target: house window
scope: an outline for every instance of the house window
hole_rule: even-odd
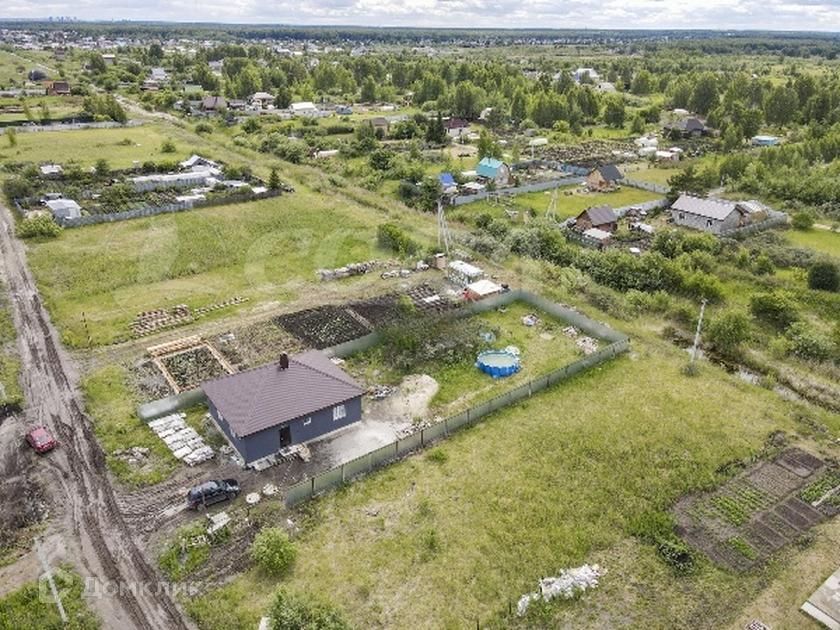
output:
[[[714,222],[710,219],[708,219],[706,223],[707,227],[712,227],[713,223]]]
[[[307,419],[303,422],[303,426],[307,426],[311,424],[312,420],[312,418],[311,417],[307,417]]]
[[[679,213],[679,218],[680,220],[684,220],[685,216],[684,218],[684,213]]]
[[[346,409],[344,404],[337,406],[333,408],[333,421],[337,421],[346,417]]]

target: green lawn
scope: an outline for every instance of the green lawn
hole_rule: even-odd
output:
[[[450,365],[417,366],[404,373],[394,373],[387,366],[382,355],[389,350],[381,345],[348,359],[348,368],[371,384],[386,382],[395,384],[410,373],[422,372],[430,375],[439,383],[439,389],[432,402],[432,410],[439,415],[452,414],[510,390],[531,380],[583,357],[583,352],[561,331],[568,323],[554,319],[526,304],[517,302],[506,307],[504,312],[498,310],[473,316],[473,321],[478,323],[481,331],[494,332],[495,340],[488,344],[488,348],[501,349],[511,345],[518,347],[521,353],[521,370],[513,376],[496,380],[474,367],[475,356],[464,357],[463,361]],[[529,327],[522,324],[522,317],[532,313],[541,318],[537,326]]]
[[[642,164],[636,171],[636,166],[624,170],[626,176],[631,179],[658,184],[663,185],[668,185],[668,179],[681,171],[685,164],[673,167],[652,167],[646,164]]]
[[[84,582],[78,575],[63,568],[54,572],[54,577],[68,620],[66,624],[62,623],[57,607],[52,601],[49,587],[45,581],[40,583],[32,582],[0,598],[0,630],[19,630],[25,628],[77,630],[95,630],[101,627],[100,620],[88,607],[84,597]]]
[[[336,195],[315,193],[299,187],[296,193],[247,204],[222,206],[148,218],[67,230],[55,240],[30,245],[29,260],[45,299],[66,343],[76,346],[88,344],[82,318],[84,312],[94,344],[127,338],[130,322],[139,312],[183,303],[195,307],[220,302],[239,295],[252,299],[249,303],[292,299],[316,279],[316,269],[337,267],[352,262],[391,255],[376,248],[376,225],[389,219],[385,214]],[[396,219],[414,227],[425,225],[417,214]]]
[[[559,193],[556,214],[559,219],[575,216],[588,207],[603,205],[609,205],[615,208],[641,203],[661,198],[661,195],[626,186],[614,192],[599,193],[585,192],[578,186],[559,188]],[[487,212],[494,216],[504,216],[503,210],[504,206],[486,200],[482,200],[449,210],[448,215],[455,220],[462,220]],[[511,208],[520,210],[531,209],[543,217],[550,203],[552,191],[545,191],[515,195]]]
[[[701,562],[697,574],[678,579],[657,560],[655,550],[628,537],[630,522],[645,511],[666,509],[682,493],[720,481],[715,471],[722,463],[757,452],[771,430],[801,431],[794,418],[795,406],[766,390],[742,382],[707,364],[693,380],[680,375],[686,354],[651,335],[643,340],[635,339],[633,352],[502,412],[440,445],[441,457],[418,455],[306,506],[303,513],[292,517],[302,529],[297,563],[284,584],[294,590],[316,593],[338,605],[356,627],[473,627],[477,621],[508,627],[499,616],[541,577],[587,562],[601,562],[609,571],[602,588],[612,596],[587,595],[577,602],[556,605],[542,627],[605,627],[628,619],[630,627],[678,628],[695,623],[701,610],[704,627],[721,627],[757,592],[763,578],[761,571],[739,577]],[[250,570],[220,590],[187,604],[202,628],[249,627],[257,623],[277,583]]]
[[[807,248],[837,257],[840,257],[840,232],[834,232],[822,229],[814,228],[807,230],[798,230],[792,229],[785,232],[786,238],[794,245]]]

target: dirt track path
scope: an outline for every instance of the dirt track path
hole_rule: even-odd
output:
[[[0,246],[18,339],[22,368],[21,380],[27,407],[24,414],[7,420],[16,424],[14,433],[21,437],[25,426],[35,423],[46,424],[60,440],[60,447],[38,462],[38,469],[56,511],[51,524],[50,544],[92,584],[99,589],[88,599],[103,619],[105,628],[124,628],[177,630],[190,628],[172,597],[163,587],[164,581],[147,561],[123,518],[107,473],[104,454],[94,436],[77,387],[78,375],[72,362],[59,342],[57,333],[50,322],[26,263],[23,246],[13,235],[13,219],[8,209],[0,205]],[[0,446],[4,455],[17,446],[5,440]]]

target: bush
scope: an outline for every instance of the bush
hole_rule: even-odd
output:
[[[786,332],[786,336],[790,343],[790,351],[797,356],[806,360],[825,361],[832,357],[834,353],[834,349],[833,344],[829,338],[820,334],[820,333],[804,322],[796,322],[791,325]]]
[[[167,139],[162,143],[161,148],[161,152],[166,154],[175,153],[177,149],[175,145],[172,141]]]
[[[742,344],[749,338],[750,330],[750,323],[746,314],[736,311],[729,311],[711,320],[707,328],[706,338],[717,350],[723,354],[731,356],[736,354]]]
[[[272,621],[272,630],[349,630],[350,626],[333,606],[312,597],[290,592],[285,589],[281,588],[277,592],[269,614]]]
[[[403,230],[394,224],[386,223],[379,226],[377,230],[377,238],[379,246],[387,250],[393,251],[404,256],[409,256],[415,254],[420,248],[419,244],[408,236]]]
[[[836,292],[840,289],[840,270],[835,262],[828,260],[823,260],[815,263],[808,269],[808,287],[814,290],[822,290]]]
[[[284,529],[276,527],[262,529],[256,536],[251,547],[251,558],[263,571],[272,576],[279,576],[288,571],[295,559],[297,551]]]
[[[814,219],[810,213],[802,211],[792,214],[791,225],[798,230],[807,230],[813,227]]]
[[[41,237],[46,238],[51,238],[56,237],[62,232],[62,227],[55,222],[51,216],[45,215],[40,215],[24,219],[17,225],[17,236],[24,239]]]
[[[195,128],[195,132],[199,134],[211,134],[213,131],[213,126],[206,122],[202,122],[197,124]]]
[[[778,291],[767,293],[760,293],[752,296],[750,300],[750,309],[753,316],[780,329],[785,329],[798,319],[799,315],[795,304],[788,294]]]

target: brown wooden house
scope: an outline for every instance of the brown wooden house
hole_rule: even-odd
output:
[[[615,187],[624,177],[620,170],[614,165],[605,165],[593,169],[588,175],[586,179],[587,186],[592,190],[606,190]]]
[[[46,94],[49,96],[63,96],[70,95],[71,91],[69,83],[67,81],[59,80],[54,81],[49,81],[45,84]]]
[[[613,233],[617,229],[618,217],[610,206],[605,205],[603,206],[591,207],[586,209],[577,216],[575,220],[575,228],[582,232],[594,228],[607,232]]]

